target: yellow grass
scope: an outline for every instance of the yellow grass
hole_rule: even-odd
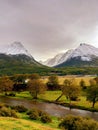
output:
[[[58,130],[55,128],[51,128],[48,126],[44,126],[46,125],[36,123],[32,121],[28,121],[23,119],[17,119],[9,117],[0,117],[0,130]]]
[[[67,79],[75,78],[76,81],[79,86],[79,84],[82,79],[84,80],[86,85],[88,86],[89,84],[89,80],[94,78],[95,77],[87,76],[82,76],[78,77],[80,76],[74,76],[71,75],[67,76],[58,76],[59,82],[61,84],[63,84],[64,80]],[[45,84],[48,80],[48,76],[45,77],[45,75],[42,79]]]

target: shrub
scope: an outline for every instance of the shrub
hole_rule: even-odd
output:
[[[16,111],[15,110],[11,110],[11,117],[17,118],[18,117]]]
[[[0,103],[0,110],[3,106],[4,108],[4,104]]]
[[[36,109],[32,109],[34,110],[28,112],[29,118],[34,120],[38,120],[39,118],[39,114],[37,110]]]
[[[52,122],[51,118],[50,117],[47,113],[42,111],[38,109],[33,109],[27,112],[27,115],[29,115],[29,118],[35,120],[40,120],[44,123],[47,123]]]
[[[10,109],[6,107],[2,107],[0,110],[0,116],[9,117],[13,117],[17,118],[17,116],[16,111]]]
[[[27,110],[27,108],[26,108],[22,105],[17,105],[19,106],[14,106],[11,108],[21,113],[24,112],[28,111]]]
[[[78,101],[78,97],[74,96],[73,95],[70,99],[73,101]]]
[[[59,125],[59,127],[64,129],[65,130],[98,130],[98,123],[95,121],[89,118],[86,118],[78,116],[68,116],[64,119],[63,119]]]
[[[9,96],[15,97],[17,95],[15,93],[11,92],[11,94],[10,92],[8,96]]]
[[[52,121],[49,115],[47,114],[43,114],[45,115],[41,116],[41,121],[44,123],[48,123],[52,122]]]

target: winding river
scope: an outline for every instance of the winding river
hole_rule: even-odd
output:
[[[59,117],[63,117],[70,114],[74,115],[78,115],[83,116],[90,117],[98,121],[98,112],[92,112],[84,110],[76,109],[70,109],[70,108],[59,105],[52,103],[37,102],[35,101],[23,99],[17,99],[5,97],[0,97],[0,102],[3,103],[13,106],[19,105],[23,105],[25,107],[29,109],[36,108],[37,108],[46,112],[50,114],[51,115]]]

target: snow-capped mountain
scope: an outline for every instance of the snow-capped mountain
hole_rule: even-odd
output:
[[[73,48],[72,50],[68,50],[68,51],[64,53],[60,53],[55,56],[54,57],[49,59],[43,62],[41,60],[40,63],[44,64],[44,65],[52,67],[60,64],[66,61],[71,53],[73,52]]]
[[[95,47],[88,44],[82,43],[81,43],[79,47],[75,49],[69,57],[68,59],[77,57],[81,57],[81,60],[84,61],[91,61],[92,60],[92,56],[94,56],[98,57],[98,48],[95,48]]]
[[[19,54],[23,55],[21,54],[26,55],[28,55],[26,56],[32,57],[27,50],[28,49],[24,49],[26,48],[20,43],[22,42],[15,42],[9,45],[4,46],[0,49],[0,53],[2,53],[8,55],[21,55]]]
[[[89,65],[93,60],[98,58],[98,48],[95,47],[91,45],[85,43],[81,43],[76,49],[73,49],[69,50],[66,52],[59,55],[59,54],[57,55],[53,58],[46,60],[48,61],[42,62],[42,63],[48,66],[60,66],[64,65],[63,66],[67,64],[68,65],[74,65],[74,61],[76,63],[80,63],[80,61],[86,64],[87,64],[88,61]],[[93,63],[94,65],[94,62]],[[82,63],[81,64],[82,66]]]
[[[40,63],[45,64],[43,65],[50,66],[50,67],[60,64],[58,63],[61,58],[63,55],[63,53],[59,53],[61,54],[57,54],[56,56],[45,61],[40,61]],[[60,63],[61,63],[61,62],[60,61]]]
[[[83,43],[81,43],[78,47],[71,52],[68,57],[67,60],[58,65],[55,65],[59,67],[60,65],[60,67],[63,66],[81,66],[85,65],[86,67],[86,65],[93,66],[98,66],[97,61],[98,63],[98,48],[95,47],[91,45]]]
[[[67,61],[67,60],[72,53],[73,51],[73,49],[71,49],[69,50],[63,54],[61,58],[59,59],[58,64],[60,64],[66,61]]]
[[[16,68],[19,69],[19,67],[23,69],[21,70],[25,70],[22,68],[27,67],[27,68],[34,67],[40,67],[44,66],[42,65],[33,58],[33,57],[27,50],[20,42],[15,42],[9,45],[4,46],[0,48],[0,67],[3,68],[1,67],[2,65],[4,69],[6,68],[7,70],[11,68],[10,67],[14,66],[16,70]],[[17,67],[18,65],[18,68]]]

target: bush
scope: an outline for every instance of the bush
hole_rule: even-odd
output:
[[[26,114],[28,114],[30,119],[37,120],[39,119],[39,114],[37,110],[35,109],[33,109]]]
[[[86,118],[78,116],[68,116],[64,119],[63,119],[59,125],[59,127],[64,129],[65,130],[98,130],[98,123],[95,121],[89,118]]]
[[[49,115],[47,114],[43,114],[45,115],[41,116],[41,121],[44,123],[48,123],[52,122],[52,121]]]
[[[73,96],[74,97],[69,98],[73,101],[78,101],[78,97]]]
[[[51,118],[50,117],[47,113],[42,111],[38,109],[33,109],[27,112],[27,115],[29,115],[29,118],[35,120],[40,120],[44,123],[47,123],[52,122]]]
[[[17,95],[15,93],[11,92],[11,94],[10,92],[8,96],[9,96],[15,97]]]
[[[18,117],[16,111],[15,110],[11,110],[11,117],[17,118]]]
[[[22,105],[17,105],[19,106],[14,106],[11,108],[21,113],[24,112],[28,111],[27,110],[27,108],[26,108]]]
[[[0,103],[0,110],[3,106],[4,108],[4,104]]]
[[[16,111],[10,109],[6,107],[2,107],[0,110],[0,116],[9,117],[13,117],[17,118],[17,116]]]

